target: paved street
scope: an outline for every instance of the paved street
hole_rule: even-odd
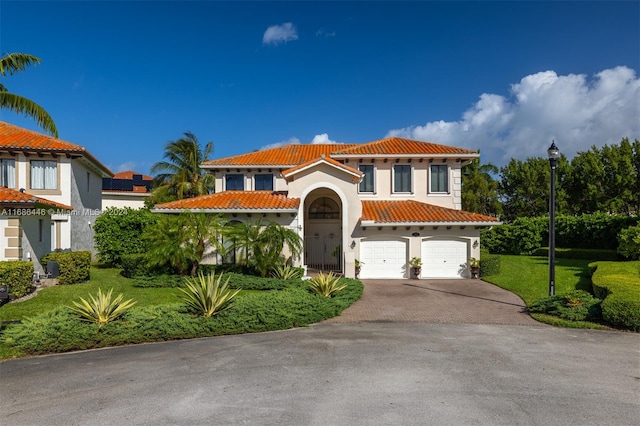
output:
[[[631,333],[501,325],[394,323],[322,324],[303,329],[106,349],[78,353],[22,359],[0,363],[1,425],[195,425],[227,424],[292,425],[387,425],[391,424],[476,425],[637,425],[640,418],[640,335]]]

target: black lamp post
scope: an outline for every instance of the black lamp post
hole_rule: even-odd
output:
[[[552,296],[555,294],[555,173],[560,150],[556,146],[554,140],[548,150],[548,156],[550,168],[550,187],[549,210],[550,214],[549,223],[549,295]]]

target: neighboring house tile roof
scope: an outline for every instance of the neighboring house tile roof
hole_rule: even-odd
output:
[[[0,151],[40,152],[61,153],[86,157],[91,162],[109,176],[114,175],[111,171],[82,146],[54,138],[54,137],[26,129],[4,122],[0,121]]]
[[[355,182],[359,182],[362,178],[363,172],[354,168],[341,163],[329,157],[323,155],[319,158],[303,163],[299,165],[283,171],[282,176],[286,179],[288,179],[294,175],[315,166],[316,165],[324,163],[350,174]]]
[[[138,175],[142,176],[142,179],[146,181],[153,181],[154,178],[150,176],[144,175],[140,173],[133,171],[122,171],[124,172],[119,172],[114,174],[113,178],[116,179],[133,180],[133,175]]]
[[[477,151],[438,144],[395,137],[391,137],[380,140],[344,148],[332,151],[332,156],[336,157],[351,156],[394,156],[417,155],[434,155],[438,156],[447,155],[478,156]]]
[[[274,167],[292,167],[319,158],[324,154],[327,158],[333,151],[346,149],[354,146],[354,144],[292,144],[253,152],[204,162],[202,167],[251,166]]]
[[[411,200],[393,200],[389,201],[379,200],[372,201],[366,200],[362,200],[362,213],[361,222],[364,227],[369,221],[371,224],[386,223],[487,223],[492,222],[499,223],[498,218],[459,210],[441,207]]]
[[[184,199],[156,205],[154,210],[159,212],[178,211],[183,209],[190,210],[200,210],[220,212],[249,211],[263,212],[264,211],[297,211],[300,201],[298,198],[287,198],[286,194],[270,191],[225,191],[219,193]]]
[[[64,204],[39,197],[27,193],[4,187],[0,187],[0,206],[14,208],[33,208],[37,207],[50,208],[69,210],[73,210],[73,208]]]

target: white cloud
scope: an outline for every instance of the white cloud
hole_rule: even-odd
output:
[[[552,70],[526,76],[511,86],[511,97],[483,93],[477,103],[463,114],[461,120],[451,122],[435,121],[420,125],[391,130],[387,135],[405,137],[482,150],[483,161],[503,164],[511,158],[544,157],[553,138],[563,154],[571,158],[579,151],[588,150],[592,145],[617,144],[623,137],[640,138],[640,82],[634,70],[623,66],[602,71],[590,79],[583,75],[572,74],[559,76]]]
[[[134,172],[137,165],[137,163],[133,161],[128,161],[115,166],[116,167],[109,167],[114,173],[118,173],[120,172],[133,170]]]
[[[269,26],[265,32],[263,36],[263,44],[270,45],[276,45],[299,39],[296,27],[290,22],[281,25],[277,25]]]
[[[330,31],[323,29],[325,28],[320,28],[322,29],[317,30],[315,34],[317,37],[321,37],[328,38],[333,37],[337,34],[336,33],[335,31]]]
[[[338,142],[331,140],[330,140],[327,133],[322,133],[324,134],[315,135],[312,141],[310,142],[313,144],[334,144]]]
[[[274,143],[266,145],[261,147],[260,150],[270,149],[292,144],[299,144],[301,143],[299,139],[295,137],[294,137],[289,138],[289,139]]]

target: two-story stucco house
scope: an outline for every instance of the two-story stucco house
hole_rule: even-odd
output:
[[[0,122],[0,260],[33,260],[36,271],[42,271],[39,259],[46,253],[56,250],[94,250],[94,235],[92,226],[100,212],[102,200],[102,177],[112,177],[112,172],[87,151],[84,147],[4,122]]]
[[[172,213],[185,209],[221,214],[233,220],[242,221],[258,217],[276,221],[297,230],[304,242],[304,250],[297,264],[320,270],[336,270],[348,277],[354,277],[356,258],[361,264],[360,278],[410,278],[408,262],[414,256],[423,260],[421,277],[437,278],[469,277],[468,258],[479,257],[480,229],[500,223],[497,218],[461,210],[461,167],[479,156],[477,151],[394,137],[363,144],[294,144],[208,161],[201,166],[215,173],[218,192],[214,194],[157,205],[154,211]]]

